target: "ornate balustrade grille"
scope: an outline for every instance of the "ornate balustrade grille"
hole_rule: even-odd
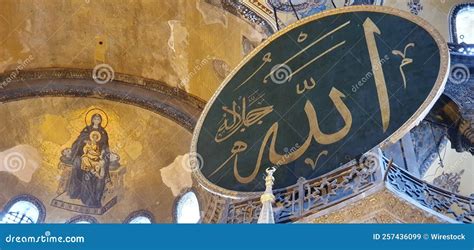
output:
[[[472,223],[474,214],[473,208],[474,204],[474,199],[456,194],[427,183],[415,177],[406,171],[394,165],[387,170],[386,168],[388,160],[383,156],[384,163],[383,165],[385,169],[387,178],[386,181],[388,186],[395,191],[409,197],[412,203],[417,203],[424,207],[448,217],[456,221],[466,223]]]
[[[286,189],[274,191],[275,198],[274,210],[276,223],[284,223],[296,221],[307,216],[335,206],[368,190],[383,182],[382,172],[384,172],[385,184],[388,188],[410,202],[424,208],[430,212],[439,214],[453,221],[464,223],[472,223],[474,213],[473,209],[474,199],[456,194],[425,182],[415,177],[408,172],[393,164],[388,168],[389,160],[380,153],[378,154],[369,153],[369,157],[363,162],[352,161],[337,171],[317,179],[307,181],[301,178],[296,185]],[[256,223],[261,209],[259,197],[239,201],[223,199],[218,203],[224,209],[208,214],[208,221],[226,223]]]
[[[379,157],[373,157],[367,160],[358,164],[355,160],[345,165],[347,166],[338,171],[320,178],[308,181],[302,178],[297,184],[287,189],[274,191],[275,199],[274,210],[276,223],[282,223],[295,221],[303,217],[317,212],[335,205],[353,197],[381,182],[380,165]],[[261,209],[261,204],[258,196],[256,198],[234,203],[229,205],[227,216],[224,221],[227,223],[256,223]]]

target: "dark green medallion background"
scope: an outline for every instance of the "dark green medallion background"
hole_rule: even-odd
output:
[[[238,154],[238,173],[244,177],[249,176],[254,170],[263,138],[269,129],[276,121],[279,125],[276,142],[276,151],[280,154],[284,154],[301,146],[308,136],[309,128],[308,119],[304,109],[307,99],[311,102],[317,114],[321,131],[328,134],[338,132],[344,125],[344,121],[328,95],[334,86],[346,96],[342,100],[352,114],[352,125],[348,134],[340,141],[327,145],[320,145],[313,139],[311,145],[301,157],[291,163],[279,166],[275,174],[275,189],[287,187],[296,183],[299,177],[311,179],[327,173],[352,160],[384,141],[407,122],[424,103],[434,98],[433,91],[439,83],[442,65],[442,54],[437,42],[429,32],[414,22],[396,15],[369,11],[359,11],[326,16],[303,24],[294,28],[267,44],[231,76],[216,98],[210,103],[197,137],[196,152],[202,156],[204,161],[200,175],[213,185],[230,191],[245,192],[263,191],[265,187],[263,177],[265,169],[275,165],[269,161],[267,144],[262,159],[262,165],[256,178],[248,184],[240,183],[234,176],[234,158],[230,159],[219,171],[209,176],[232,155],[231,151],[236,141],[244,141],[248,146],[246,150]],[[256,91],[264,94],[263,99],[253,104],[248,110],[273,105],[273,111],[262,118],[262,124],[256,124],[235,133],[225,141],[217,142],[214,139],[223,119],[223,105],[232,110],[232,101],[241,106],[243,97],[247,99]],[[381,114],[374,77],[363,27],[363,23],[369,17],[380,30],[381,34],[375,34],[376,43],[384,74],[389,97],[390,111],[390,121],[387,131],[383,131]],[[348,21],[351,23],[317,43],[286,65],[293,71],[338,43],[345,41],[343,45],[329,52],[292,77],[290,81],[278,85],[270,79],[264,85],[263,80],[275,65],[282,63],[325,34]],[[401,56],[393,54],[393,50],[403,51],[408,43],[414,43],[414,47],[407,48],[405,56],[414,61],[402,67],[406,77],[406,90],[400,73]],[[312,77],[316,82],[316,86],[302,94],[296,94],[296,85],[301,84]],[[236,90],[234,90],[262,65],[262,60],[267,52],[271,52],[271,63],[267,63],[244,84]],[[304,162],[306,158],[315,159],[322,150],[327,150],[328,154],[322,156],[314,169]],[[301,32],[308,35],[302,43],[297,42]]]

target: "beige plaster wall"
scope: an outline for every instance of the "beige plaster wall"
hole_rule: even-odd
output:
[[[52,67],[91,68],[100,63],[107,63],[117,72],[149,78],[162,81],[172,86],[178,86],[205,100],[209,99],[222,80],[217,76],[212,63],[212,59],[222,59],[231,67],[236,66],[243,57],[242,48],[242,35],[255,42],[260,42],[263,38],[260,32],[256,31],[250,24],[223,10],[208,4],[201,0],[116,0],[112,1],[92,0],[28,0],[24,1],[2,0],[0,11],[0,73],[14,69],[28,58],[33,58],[25,64],[25,69]]]

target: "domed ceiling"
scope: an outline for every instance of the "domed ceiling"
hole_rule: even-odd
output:
[[[174,199],[183,188],[191,187],[192,183],[190,173],[181,164],[182,155],[186,154],[192,134],[180,125],[158,114],[126,104],[89,98],[44,97],[12,102],[0,106],[0,115],[2,119],[0,146],[0,161],[2,165],[0,175],[0,204],[17,195],[27,193],[40,199],[46,207],[46,221],[60,223],[66,221],[78,213],[94,215],[101,222],[122,222],[133,211],[145,209],[153,214],[158,222],[171,222]],[[100,176],[100,168],[108,168],[103,177],[98,179],[104,180],[105,190],[100,190],[100,181],[89,187],[87,181],[74,175],[75,166],[92,168],[88,173]],[[109,159],[104,163],[94,160],[94,150],[88,150],[91,143],[110,152]],[[91,192],[83,192],[72,197],[75,190],[86,187]],[[99,115],[101,120],[100,125],[94,128],[93,119]],[[95,200],[89,197],[102,194],[101,199]],[[80,178],[75,184],[71,178]]]

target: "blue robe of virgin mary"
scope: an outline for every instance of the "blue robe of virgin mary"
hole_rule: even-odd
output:
[[[97,208],[102,206],[101,202],[105,189],[105,185],[110,179],[109,172],[110,158],[110,154],[108,140],[108,135],[105,129],[100,125],[96,128],[91,125],[85,127],[73,144],[71,150],[72,171],[66,189],[67,193],[71,199],[80,199],[85,206]],[[83,149],[92,131],[98,131],[101,135],[101,137],[97,144],[101,152],[104,151],[103,157],[105,174],[103,178],[99,178],[90,171],[85,171],[81,169],[81,158],[84,154]]]

